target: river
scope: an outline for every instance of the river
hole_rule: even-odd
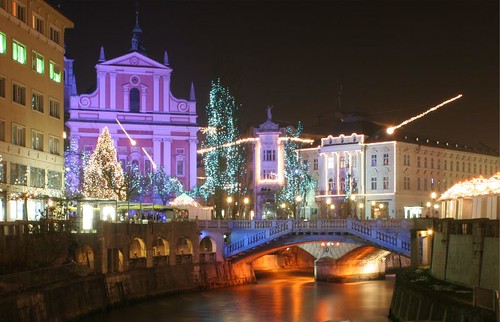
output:
[[[159,322],[164,321],[187,322],[195,321],[206,322],[307,322],[311,321],[330,322],[344,321],[389,322],[388,315],[394,284],[394,279],[391,275],[381,281],[371,281],[340,284],[321,282],[315,282],[314,278],[310,276],[281,275],[270,278],[259,279],[257,284],[246,285],[208,291],[163,297],[145,301],[125,307],[91,316],[81,321],[90,322],[104,321],[109,322],[138,321],[143,322]]]

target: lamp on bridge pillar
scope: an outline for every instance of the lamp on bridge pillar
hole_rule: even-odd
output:
[[[440,206],[436,203],[437,193],[433,191],[431,194],[432,204],[432,206],[433,208],[431,217],[435,217],[436,214],[437,216],[437,211],[439,207]]]
[[[297,195],[295,199],[296,203],[296,218],[294,219],[300,219],[300,204],[302,200],[302,197],[299,195]]]
[[[233,202],[233,200],[231,196],[228,196],[227,199],[227,215],[228,219],[231,219],[231,215],[230,211],[232,202]]]
[[[332,214],[332,218],[334,218],[334,213],[335,205],[333,204],[331,204],[329,208],[331,209]]]
[[[431,202],[428,202],[426,203],[427,209],[426,217],[430,217],[430,212]]]
[[[356,207],[356,195],[352,194],[350,197],[351,202],[352,200],[351,211],[351,215],[353,218],[357,218]]]
[[[326,201],[327,210],[326,213],[326,217],[329,218],[329,209],[331,205],[332,200],[329,198],[327,198]]]

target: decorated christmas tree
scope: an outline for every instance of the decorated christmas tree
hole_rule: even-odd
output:
[[[183,186],[181,182],[175,177],[168,176],[165,171],[163,167],[159,167],[155,172],[151,173],[149,181],[153,192],[155,197],[160,199],[165,206],[171,199],[179,195],[183,192]]]
[[[200,191],[206,194],[205,198],[212,196],[216,211],[216,214],[220,219],[226,195],[232,195],[237,201],[242,191],[241,178],[244,173],[244,145],[232,144],[241,137],[237,124],[238,106],[234,97],[230,94],[229,89],[220,84],[220,79],[216,82],[212,82],[210,94],[210,101],[206,108],[208,123],[208,128],[213,130],[206,132],[206,138],[202,144],[203,148],[215,148],[204,154],[204,162],[206,177],[206,181]]]
[[[84,196],[91,198],[125,200],[125,194],[123,190],[124,182],[124,177],[122,168],[117,159],[117,154],[111,136],[107,127],[105,127],[99,136],[97,144],[93,153],[89,158],[88,163],[84,169],[84,180],[83,184]]]

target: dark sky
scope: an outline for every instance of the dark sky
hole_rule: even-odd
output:
[[[334,123],[334,116],[338,107],[338,88],[341,83],[340,112],[367,112],[375,121],[391,124],[397,124],[439,103],[462,93],[464,97],[404,127],[409,130],[427,137],[478,146],[484,145],[499,150],[499,1],[197,1],[139,0],[139,24],[143,31],[143,42],[149,57],[161,62],[167,49],[173,71],[172,90],[176,97],[187,99],[191,80],[195,83],[201,125],[206,124],[204,110],[208,100],[211,81],[218,78],[229,87],[241,107],[240,118],[245,128],[262,122],[266,119],[265,107],[273,104],[273,120],[295,124],[301,120],[307,133],[321,130],[325,135]],[[67,54],[74,59],[79,94],[95,86],[95,69],[100,47],[104,46],[107,60],[125,54],[130,48],[131,32],[135,23],[136,1],[115,1],[57,0],[62,12],[75,23],[74,29],[67,31]]]

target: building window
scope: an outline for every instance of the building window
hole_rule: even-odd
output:
[[[49,104],[49,110],[50,116],[55,118],[60,119],[60,106],[59,102],[54,100],[50,99]]]
[[[25,87],[15,83],[13,85],[13,94],[12,98],[13,102],[17,103],[21,105],[26,105],[26,89]]]
[[[0,54],[5,54],[7,50],[6,43],[6,35],[4,33],[0,32]]]
[[[420,168],[421,166],[421,160],[420,156],[417,156],[417,167]]]
[[[384,154],[383,157],[383,165],[385,166],[389,165],[389,154]]]
[[[317,170],[319,169],[318,164],[318,160],[316,157],[313,161],[313,170]]]
[[[406,154],[404,154],[404,166],[410,166],[410,155]]]
[[[1,120],[0,121],[0,141],[5,141],[5,136],[6,138],[5,131],[5,125],[6,125],[5,121]]]
[[[383,188],[384,190],[388,190],[389,188],[389,177],[383,177]]]
[[[267,169],[265,169],[263,170],[262,179],[266,180],[270,180],[275,179],[276,175],[276,174],[275,170]]]
[[[44,107],[43,105],[44,99],[43,95],[39,94],[40,93],[33,92],[32,95],[32,109],[39,112],[43,113],[44,111]]]
[[[328,169],[333,169],[334,167],[334,157],[328,157],[327,160],[327,165]]]
[[[431,169],[434,169],[434,160],[432,157],[430,162],[431,162],[430,166],[431,164]]]
[[[32,22],[32,28],[39,32],[39,33],[44,34],[45,28],[45,23],[43,19],[39,16],[37,15],[33,15]]]
[[[185,152],[184,148],[176,148],[175,151],[176,155],[184,155],[185,153]]]
[[[330,194],[333,193],[334,189],[334,182],[332,178],[330,178],[328,182],[328,189]]]
[[[5,98],[6,96],[6,90],[5,92],[6,85],[6,81],[4,77],[0,76],[0,97]]]
[[[184,167],[185,163],[183,158],[180,158],[176,160],[176,176],[183,177],[184,175]]]
[[[18,145],[21,146],[25,146],[26,141],[25,140],[26,132],[25,128],[19,125],[13,124],[12,127],[12,144]]]
[[[372,156],[371,154],[371,166],[377,166],[377,155],[373,154]]]
[[[60,142],[58,138],[51,136],[49,138],[49,153],[57,155],[60,155]]]
[[[339,159],[339,168],[345,168],[345,157],[343,156],[342,155]]]
[[[130,90],[129,99],[129,103],[130,112],[137,113],[141,112],[140,111],[140,94],[138,89],[137,88],[133,88]]]
[[[447,160],[444,160],[444,169],[446,172],[447,168]]]
[[[462,162],[462,172],[466,173],[465,172],[465,162]]]
[[[52,189],[61,189],[62,187],[62,174],[61,172],[51,171],[49,170],[47,174],[47,188]]]
[[[13,40],[12,56],[13,60],[17,61],[17,62],[22,64],[26,64],[26,59],[27,55],[26,50],[26,46],[15,40]]]
[[[26,7],[21,3],[17,1],[13,1],[12,3],[13,9],[12,13],[15,17],[24,22],[26,22]]]
[[[441,160],[439,159],[437,159],[437,169],[440,170],[441,168]]]
[[[152,171],[152,164],[150,160],[149,159],[145,159],[144,162],[144,169],[145,173],[151,173]]]
[[[36,71],[37,73],[42,74],[44,73],[44,57],[35,51],[32,51],[32,69]]]
[[[6,174],[7,168],[7,162],[5,161],[0,161],[0,183],[6,183],[7,181],[7,172]]]
[[[427,157],[424,157],[424,168],[427,168],[427,164],[428,166],[427,161]]]
[[[377,190],[377,179],[376,177],[372,177],[371,180],[371,190]]]
[[[456,161],[456,169],[457,173],[459,170],[460,172],[459,161]]]
[[[424,178],[423,186],[423,190],[426,191],[428,190],[428,182],[427,178]]]
[[[43,151],[43,145],[44,137],[43,133],[40,132],[35,130],[32,130],[32,148],[39,151]]]
[[[60,44],[60,31],[52,26],[50,28],[50,40],[54,41],[55,43]]]
[[[340,181],[340,185],[339,190],[340,188],[340,193],[345,194],[346,190],[346,182],[345,178],[341,178]]]
[[[264,150],[264,161],[275,161],[275,150]]]
[[[10,167],[10,184],[20,185],[25,186],[27,185],[27,166],[11,162]]]
[[[417,190],[420,191],[421,189],[421,178],[417,178]]]
[[[45,170],[40,168],[32,167],[30,167],[30,185],[31,187],[44,188],[45,186]]]
[[[410,190],[410,178],[408,177],[404,177],[404,189],[406,190]]]
[[[61,81],[62,72],[61,67],[60,65],[52,61],[50,61],[49,64],[49,78],[54,81],[58,83],[62,82]]]

